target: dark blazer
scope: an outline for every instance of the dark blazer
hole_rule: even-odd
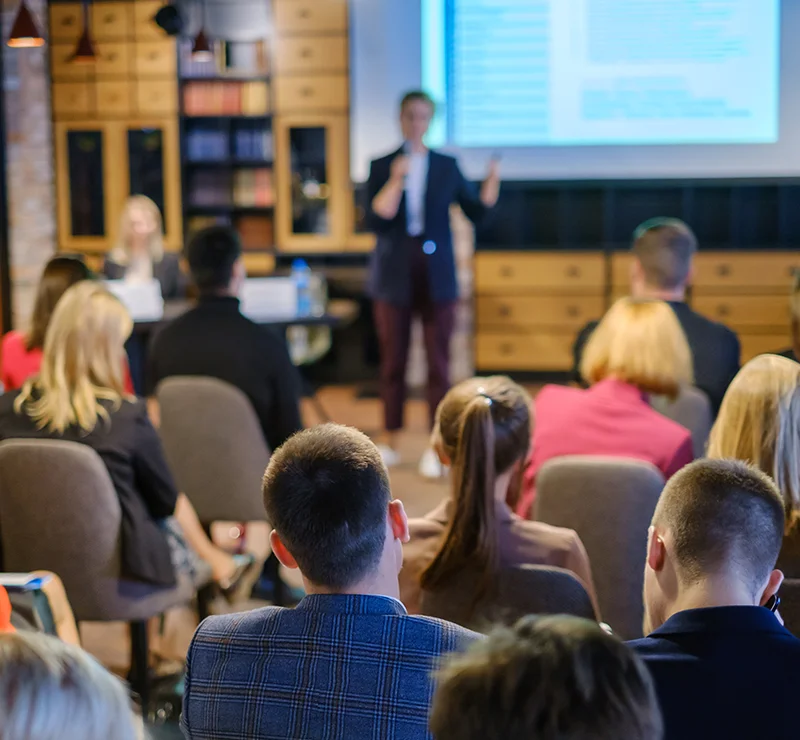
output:
[[[758,607],[722,607],[690,610],[675,614],[661,627],[645,638],[628,643],[644,660],[654,679],[665,722],[665,740],[793,740],[798,737],[797,698],[800,694],[800,641],[789,633],[766,608]]]
[[[740,367],[740,345],[737,335],[730,329],[695,312],[685,302],[669,302],[684,331],[693,356],[695,386],[707,393],[715,415],[718,411],[727,388]],[[589,338],[599,322],[591,321],[579,332],[573,347],[574,366],[573,375],[576,382],[582,382],[579,369],[584,348]]]
[[[160,282],[162,297],[166,300],[182,298],[186,296],[188,285],[188,279],[181,269],[179,254],[165,252],[160,261],[153,263],[153,276]],[[116,280],[125,278],[126,266],[113,261],[110,257],[106,257],[103,266],[103,276],[111,280]]]
[[[108,470],[121,506],[122,571],[129,578],[159,585],[170,586],[176,583],[169,546],[159,521],[173,514],[178,492],[167,464],[159,437],[149,420],[144,402],[123,402],[116,411],[109,402],[103,402],[110,416],[110,424],[101,420],[89,435],[77,428],[68,428],[62,436],[37,429],[35,424],[26,414],[17,414],[12,406],[20,392],[0,396],[0,439],[59,439],[85,444],[97,452]]]
[[[425,229],[422,239],[433,243],[427,256],[431,297],[436,302],[457,301],[458,295],[455,258],[450,227],[449,206],[457,202],[469,218],[477,224],[484,218],[488,209],[481,203],[477,187],[465,179],[453,157],[430,151],[425,208]],[[371,210],[372,200],[389,180],[392,160],[404,152],[402,148],[385,157],[375,160],[371,164],[367,189],[369,202],[368,223],[377,236],[376,248],[371,258],[368,293],[372,298],[403,306],[411,302],[411,258],[405,241],[407,234],[406,195],[403,195],[397,215],[391,220],[383,219]]]
[[[239,301],[232,297],[207,297],[200,300],[197,306],[173,321],[154,335],[147,358],[146,395],[154,395],[158,383],[165,378],[178,375],[207,376],[225,381],[239,388],[249,399],[259,420],[267,444],[273,451],[302,426],[299,408],[301,389],[299,376],[291,361],[284,339],[270,329],[260,326],[241,314]]]
[[[377,738],[384,740],[428,740],[428,713],[433,692],[433,672],[441,658],[480,637],[475,633],[441,620],[407,615],[400,601],[379,595],[315,595],[306,597],[293,609],[269,607],[245,613],[209,617],[197,629],[188,653],[181,725],[187,740],[303,738],[322,740]]]

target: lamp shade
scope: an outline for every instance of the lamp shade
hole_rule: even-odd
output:
[[[45,41],[36,24],[35,20],[26,3],[25,0],[21,0],[19,8],[7,43],[9,47],[15,48],[38,47],[43,45]]]
[[[88,28],[85,28],[78,42],[75,52],[70,61],[74,63],[91,63],[96,61],[96,54],[93,41],[92,40]]]
[[[193,61],[208,61],[213,59],[213,51],[208,38],[205,33],[204,29],[201,29],[195,39],[192,49],[191,57]]]

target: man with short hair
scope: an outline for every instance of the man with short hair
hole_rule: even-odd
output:
[[[435,740],[614,740],[661,740],[663,724],[650,675],[635,654],[593,622],[566,616],[525,617],[512,628],[499,628],[484,641],[474,644],[466,654],[452,658],[438,676],[440,682],[433,701],[431,727]]]
[[[740,362],[740,346],[738,338],[732,330],[693,311],[685,301],[687,286],[691,278],[693,257],[697,249],[697,239],[687,224],[678,219],[658,217],[644,222],[635,230],[632,247],[633,261],[631,269],[631,295],[636,298],[664,299],[671,306],[684,331],[693,355],[695,385],[707,394],[715,415],[729,384],[738,371]],[[582,382],[579,368],[585,344],[599,322],[593,321],[587,324],[577,336],[573,349],[574,363],[573,374],[575,381]]]
[[[168,377],[182,375],[214,377],[236,386],[247,396],[258,418],[268,446],[274,450],[302,426],[299,408],[301,389],[298,373],[291,362],[284,339],[266,327],[259,326],[240,313],[239,293],[246,277],[239,235],[228,226],[215,226],[200,231],[192,237],[185,250],[193,280],[199,292],[199,304],[159,331],[153,339],[148,356],[147,394],[153,396],[160,381]]]
[[[380,738],[384,740],[423,740],[429,737],[426,724],[433,690],[432,674],[440,657],[477,638],[472,632],[440,620],[408,615],[398,597],[403,543],[408,540],[408,522],[401,502],[391,498],[388,474],[377,447],[363,434],[353,429],[330,424],[299,432],[275,452],[265,473],[263,491],[267,516],[274,529],[271,535],[272,550],[286,567],[299,569],[308,594],[294,609],[269,607],[247,613],[212,617],[200,625],[189,650],[182,722],[185,735],[191,740],[226,738]]]
[[[664,718],[667,740],[796,738],[798,734],[795,702],[800,693],[800,641],[785,630],[774,612],[783,575],[775,566],[784,535],[784,500],[770,477],[745,463],[732,460],[698,460],[671,477],[660,497],[649,532],[644,589],[646,638],[628,644],[644,659],[654,678]]]

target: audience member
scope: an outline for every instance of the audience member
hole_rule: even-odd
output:
[[[668,302],[685,332],[693,359],[695,385],[706,393],[716,414],[728,385],[738,370],[740,359],[740,345],[736,334],[726,327],[695,312],[685,303],[686,291],[692,272],[692,258],[697,249],[697,239],[687,224],[675,218],[654,218],[643,223],[635,230],[632,247],[631,295],[636,298],[660,299]],[[582,381],[580,370],[584,348],[599,322],[593,320],[580,332],[573,347],[575,380]]]
[[[31,319],[31,326],[27,332],[11,331],[4,336],[0,350],[0,380],[5,391],[18,390],[28,378],[38,373],[42,359],[42,350],[45,334],[57,302],[69,287],[79,281],[91,279],[93,274],[80,258],[59,256],[52,258],[45,266],[38,287]],[[133,387],[128,369],[127,360],[125,360],[125,390],[132,393]]]
[[[148,394],[153,396],[160,380],[177,375],[208,376],[225,381],[239,388],[249,399],[260,422],[267,444],[274,450],[301,427],[299,407],[300,395],[299,377],[290,359],[284,340],[267,328],[259,326],[241,314],[238,295],[245,278],[241,244],[237,234],[232,228],[219,226],[200,231],[188,242],[187,253],[192,277],[200,293],[199,305],[174,321],[155,335],[149,353]]]
[[[774,569],[784,533],[784,506],[779,491],[768,476],[743,462],[727,460],[701,460],[681,470],[667,484],[657,506],[649,533],[644,585],[645,631],[649,636],[630,644],[643,657],[654,678],[664,718],[667,740],[683,740],[776,738],[782,740],[797,737],[796,698],[800,692],[800,642],[787,631],[773,612],[783,573]]]
[[[285,567],[299,568],[308,594],[294,609],[270,607],[246,613],[210,617],[200,625],[189,650],[182,722],[186,737],[195,740],[225,737],[272,738],[381,738],[403,740],[428,737],[427,723],[434,671],[441,656],[478,637],[473,633],[440,620],[408,615],[399,599],[398,574],[402,565],[402,543],[408,540],[408,522],[401,503],[391,498],[388,474],[377,447],[359,431],[335,425],[323,425],[297,434],[274,453],[264,476],[264,498],[268,518],[274,528],[271,536],[272,548]]]
[[[37,633],[20,631],[14,634],[0,634],[0,737],[4,740],[139,740],[145,737],[142,722],[134,713],[128,696],[122,683],[79,647],[66,644],[56,638]]]
[[[659,740],[662,736],[662,720],[650,675],[636,655],[595,623],[571,617],[525,617],[512,628],[498,628],[487,640],[475,643],[466,654],[453,657],[439,674],[440,683],[433,700],[431,726],[435,740],[631,740]]]
[[[21,391],[0,396],[0,438],[61,439],[85,444],[97,452],[105,464],[119,498],[122,515],[122,572],[128,578],[168,587],[176,583],[176,573],[193,578],[196,586],[207,582],[209,574],[225,589],[231,589],[251,563],[249,558],[234,557],[216,547],[207,538],[188,499],[177,492],[157,434],[148,419],[145,404],[125,393],[122,381],[123,346],[133,324],[123,305],[100,284],[84,280],[68,289],[56,307],[45,337],[41,374],[27,381]]]
[[[777,352],[778,355],[796,361],[800,361],[800,271],[796,271],[793,279],[789,302],[790,312],[790,330],[792,343],[790,347],[781,351]]]
[[[451,466],[452,495],[424,518],[409,521],[410,541],[404,546],[405,562],[400,576],[401,599],[412,614],[420,610],[421,590],[434,591],[448,588],[459,573],[474,573],[478,586],[466,596],[465,614],[487,593],[498,568],[524,564],[551,565],[572,570],[592,593],[593,589],[588,557],[575,531],[521,519],[505,503],[513,480],[519,484],[519,474],[530,446],[531,430],[531,405],[529,394],[505,376],[465,380],[447,393],[436,411],[432,444],[443,464]]]
[[[710,436],[708,454],[709,458],[724,458],[737,459],[755,465],[774,479],[783,497],[786,516],[786,526],[778,566],[789,578],[800,578],[800,364],[776,355],[762,355],[748,362],[735,377],[726,394],[718,417]]]
[[[145,195],[133,195],[128,198],[121,216],[116,245],[105,260],[103,268],[104,276],[109,279],[123,279],[130,282],[148,282],[157,278],[164,299],[174,299],[185,297],[188,283],[181,269],[179,255],[165,251],[163,241],[163,220],[158,206]]]
[[[581,373],[590,386],[587,390],[551,385],[545,386],[535,400],[536,418],[531,456],[525,472],[523,492],[516,512],[522,516],[529,516],[535,493],[535,478],[544,463],[556,457],[568,455],[608,455],[639,459],[652,463],[668,478],[693,459],[692,437],[688,430],[652,409],[648,401],[648,393],[675,398],[681,387],[692,384],[692,365],[690,351],[680,325],[667,304],[659,300],[624,298],[615,303],[593,333],[583,355]]]

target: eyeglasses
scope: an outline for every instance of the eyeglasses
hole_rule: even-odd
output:
[[[775,593],[763,606],[768,609],[774,614],[777,610],[781,603],[780,597]]]

